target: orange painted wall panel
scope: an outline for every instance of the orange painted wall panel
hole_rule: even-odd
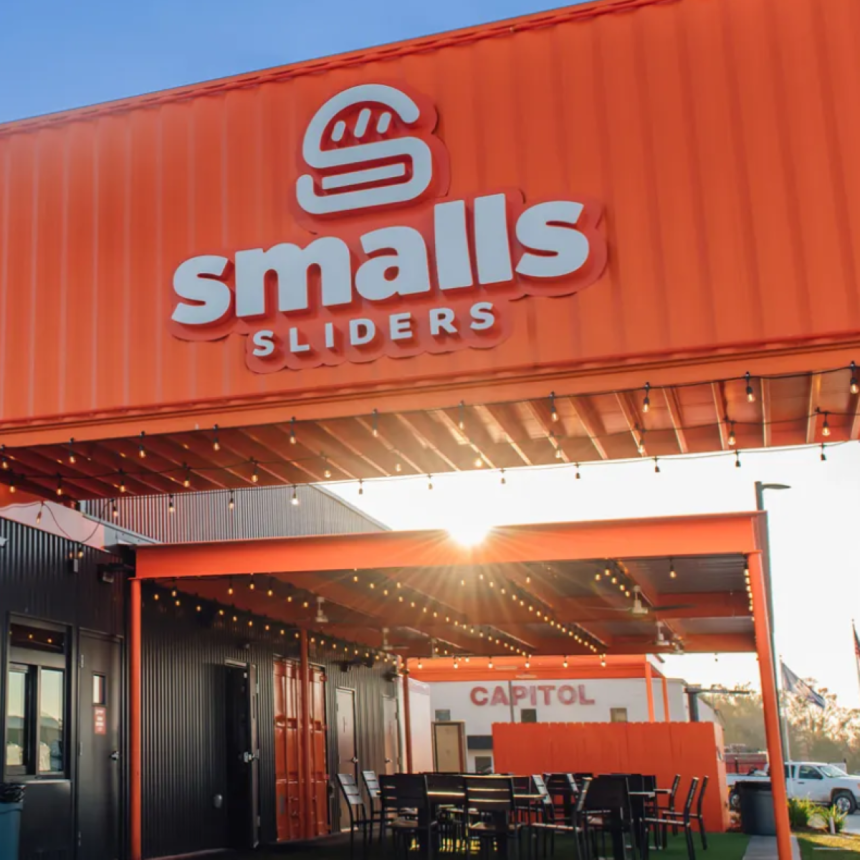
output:
[[[830,339],[848,342],[860,335],[860,172],[859,61],[860,11],[855,0],[606,0],[496,26],[290,67],[65,115],[0,127],[0,427],[96,413],[101,421],[132,409],[149,415],[160,406],[344,393],[343,414],[366,410],[365,391],[515,374],[618,365],[632,358]],[[450,198],[464,199],[503,188],[520,188],[528,203],[545,198],[600,201],[609,262],[600,280],[567,298],[532,297],[510,304],[511,337],[495,348],[256,375],[246,367],[242,336],[207,343],[177,340],[166,328],[173,306],[172,275],[179,262],[196,255],[311,240],[292,214],[300,142],[309,118],[328,97],[341,88],[380,80],[405,83],[434,101],[451,167]]]
[[[670,787],[676,773],[682,776],[676,808],[680,808],[693,777],[709,777],[704,809],[707,829],[722,832],[728,827],[727,788],[722,727],[711,723],[554,723],[531,724],[499,723],[493,725],[493,744],[494,766],[497,772],[523,774],[555,772],[638,773],[656,776],[659,787]]]

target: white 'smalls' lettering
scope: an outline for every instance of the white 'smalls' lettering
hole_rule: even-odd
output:
[[[603,270],[606,253],[602,236],[596,229],[601,214],[595,205],[559,199],[525,206],[518,192],[491,193],[468,200],[440,198],[447,185],[447,152],[434,135],[435,109],[389,86],[368,85],[341,92],[324,105],[310,123],[301,153],[309,169],[296,184],[297,217],[315,233],[328,233],[336,218],[353,217],[339,235],[319,235],[303,245],[290,243],[236,251],[232,258],[208,253],[185,260],[175,270],[172,286],[177,300],[170,319],[173,334],[187,340],[217,339],[234,332],[247,336],[246,361],[257,372],[374,360],[381,355],[400,357],[472,347],[488,348],[502,341],[510,331],[510,301],[531,295],[570,295],[595,280]],[[413,205],[392,225],[384,213],[407,202]],[[374,110],[381,104],[384,112],[373,122]],[[362,169],[344,172],[349,164]]]

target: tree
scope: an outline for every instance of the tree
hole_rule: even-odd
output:
[[[836,695],[823,688],[818,690],[825,699],[826,707],[822,709],[800,697],[789,693],[782,693],[784,713],[788,723],[790,754],[793,759],[829,762],[846,762],[851,772],[860,770],[860,710],[840,707]],[[724,724],[724,734],[726,745],[742,745],[751,751],[766,750],[761,694],[749,692],[741,695],[722,695],[713,697],[713,702]],[[818,689],[813,679],[807,679],[811,687]]]

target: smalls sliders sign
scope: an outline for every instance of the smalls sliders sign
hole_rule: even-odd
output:
[[[450,176],[448,152],[437,132],[437,112],[430,99],[402,88],[379,83],[354,86],[331,97],[313,116],[304,135],[292,205],[296,219],[312,236],[304,246],[290,243],[234,251],[233,255],[205,254],[182,261],[173,275],[174,304],[170,324],[173,335],[184,340],[216,340],[235,332],[246,337],[246,365],[258,373],[374,360],[381,356],[401,357],[496,346],[507,337],[522,306],[515,301],[530,296],[569,296],[594,282],[604,270],[607,246],[597,229],[601,213],[594,202],[552,199],[526,202],[519,189],[495,189],[467,199],[447,198]]]

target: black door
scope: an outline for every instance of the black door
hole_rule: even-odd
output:
[[[79,706],[79,763],[77,789],[77,802],[79,857],[89,860],[115,860],[121,855],[121,802],[120,793],[122,766],[120,755],[121,648],[119,642],[94,635],[81,633],[80,640],[78,700]]]
[[[256,667],[237,667],[227,666],[227,777],[226,806],[230,847],[237,848],[255,847],[258,843],[259,817],[259,761],[260,757],[257,712],[257,694]]]

